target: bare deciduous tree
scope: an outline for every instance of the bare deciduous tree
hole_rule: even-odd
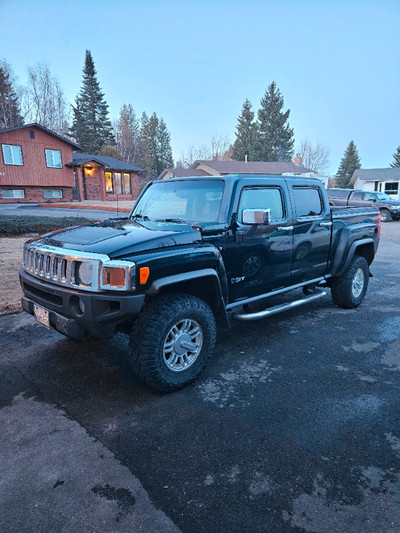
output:
[[[330,149],[325,145],[321,143],[317,143],[314,147],[308,139],[306,139],[301,142],[301,144],[297,154],[301,156],[303,166],[311,170],[313,170],[321,174],[323,174],[328,170],[329,164]]]
[[[68,106],[59,80],[51,74],[49,67],[45,64],[38,64],[33,67],[28,67],[28,84],[24,96],[24,104],[27,121],[36,122],[62,135],[67,134],[69,118]]]
[[[209,144],[205,145],[201,145],[197,147],[191,146],[185,151],[181,153],[180,159],[177,162],[177,167],[188,168],[197,160],[223,160],[230,159],[230,143],[228,137],[217,134],[213,134],[210,138]]]

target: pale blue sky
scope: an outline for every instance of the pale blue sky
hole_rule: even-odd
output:
[[[113,117],[117,116],[122,103],[131,103],[138,113],[155,111],[164,118],[171,133],[175,159],[190,145],[206,144],[212,134],[228,135],[233,142],[237,116],[246,97],[256,110],[268,84],[274,80],[284,96],[286,108],[291,108],[290,121],[298,145],[303,138],[327,144],[331,150],[331,173],[335,172],[345,149],[352,138],[355,142],[364,168],[387,167],[392,160],[392,155],[400,141],[400,0],[363,0],[357,1],[301,0],[260,1],[254,0],[221,0],[192,2],[181,0],[129,0],[102,1],[0,0],[1,56],[11,63],[21,83],[25,82],[27,66],[45,61],[61,82],[68,99],[72,102],[80,88],[85,49],[91,49],[100,82]]]

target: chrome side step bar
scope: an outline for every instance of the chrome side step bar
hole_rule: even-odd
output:
[[[327,295],[327,290],[323,290],[297,300],[288,303],[277,305],[259,312],[251,313],[243,313],[233,314],[232,317],[238,320],[247,321],[256,320],[277,314],[281,312],[295,308],[307,303],[318,299],[323,297]]]

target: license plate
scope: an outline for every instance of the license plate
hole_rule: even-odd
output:
[[[49,312],[45,309],[36,305],[34,305],[34,315],[38,323],[43,324],[46,328],[50,329]]]

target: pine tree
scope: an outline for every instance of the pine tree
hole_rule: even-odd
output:
[[[392,168],[396,167],[400,167],[400,146],[398,146],[396,151],[393,155],[393,163],[392,161],[391,166]]]
[[[171,136],[167,128],[165,121],[161,117],[158,122],[157,137],[157,176],[164,170],[167,168],[172,168],[174,163],[173,160],[171,144]]]
[[[346,188],[350,186],[350,181],[355,170],[361,168],[361,163],[355,143],[351,140],[340,162],[339,168],[336,175],[336,186]]]
[[[83,70],[83,78],[81,90],[76,98],[76,104],[73,108],[74,117],[71,132],[77,143],[82,146],[82,149],[87,152],[97,154],[104,145],[111,145],[115,144],[111,123],[109,119],[108,106],[105,100],[98,81],[92,56],[89,50],[86,50],[85,64]]]
[[[242,106],[242,110],[237,120],[236,133],[236,138],[233,145],[232,157],[236,160],[244,161],[247,155],[248,160],[253,160],[256,129],[254,122],[254,113],[252,110],[252,104],[247,98]]]
[[[272,82],[261,101],[261,107],[258,112],[258,133],[256,137],[257,143],[254,156],[257,161],[290,161],[293,154],[294,140],[293,131],[288,122],[290,110],[283,112],[284,100],[274,81]]]
[[[23,119],[21,115],[20,108],[19,99],[13,86],[12,79],[12,73],[11,68],[5,61],[1,61],[0,64],[0,129],[18,126],[23,124]]]

